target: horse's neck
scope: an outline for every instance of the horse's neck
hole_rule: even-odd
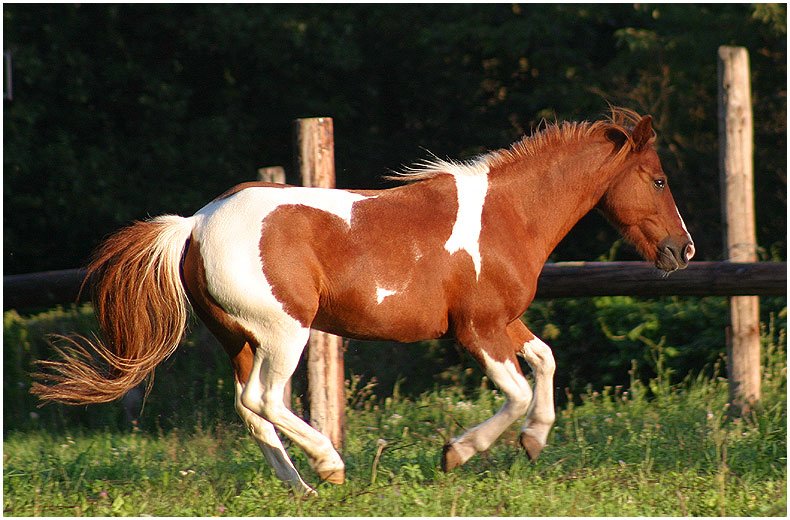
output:
[[[534,257],[542,265],[557,245],[577,222],[597,204],[605,191],[612,173],[606,166],[606,158],[611,146],[602,141],[575,144],[565,147],[545,156],[539,155],[512,164],[503,169],[503,187],[518,199],[514,202],[520,209],[519,214],[524,221],[518,224],[528,230]]]

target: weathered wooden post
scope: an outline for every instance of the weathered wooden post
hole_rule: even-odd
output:
[[[753,262],[757,260],[754,206],[753,171],[753,131],[750,83],[749,57],[746,49],[742,47],[721,46],[718,50],[718,69],[719,91],[718,100],[720,179],[724,236],[724,249],[725,259],[738,262]],[[745,412],[760,399],[761,387],[760,375],[759,300],[758,296],[733,296],[729,301],[731,326],[728,336],[728,372],[730,400],[737,413]]]
[[[308,379],[310,406],[310,422],[319,431],[326,435],[337,449],[342,448],[344,442],[345,416],[343,338],[312,329],[308,346]],[[300,175],[303,186],[329,188],[333,188],[335,184],[333,125],[332,118],[323,118],[296,119],[294,129],[296,156],[296,168]]]
[[[271,166],[271,167],[258,168],[258,180],[265,182],[285,184],[285,171],[283,167],[279,166]]]

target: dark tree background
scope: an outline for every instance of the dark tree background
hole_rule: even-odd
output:
[[[461,159],[508,145],[543,121],[595,119],[605,115],[608,102],[654,115],[660,149],[677,200],[696,241],[700,259],[721,260],[717,143],[717,47],[724,44],[746,46],[751,58],[756,142],[755,171],[758,238],[764,259],[786,259],[786,7],[782,5],[301,5],[3,5],[4,48],[13,58],[13,100],[4,101],[4,272],[8,274],[79,266],[104,236],[132,220],[167,212],[191,214],[231,185],[254,178],[258,166],[292,165],[291,122],[298,117],[333,116],[339,187],[386,187],[380,177],[431,153]],[[553,254],[555,259],[635,258],[628,247],[609,253],[617,234],[593,214],[583,220]]]

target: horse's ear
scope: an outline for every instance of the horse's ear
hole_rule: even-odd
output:
[[[653,132],[652,127],[652,116],[647,115],[643,117],[637,124],[633,132],[632,138],[634,142],[634,150],[638,152],[643,150],[652,137]]]

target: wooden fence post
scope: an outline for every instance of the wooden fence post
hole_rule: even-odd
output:
[[[258,168],[258,180],[265,182],[285,184],[285,171],[283,167],[279,166],[274,166],[270,167]]]
[[[746,49],[742,47],[721,46],[718,50],[718,78],[719,82],[718,107],[719,130],[720,183],[724,234],[724,254],[726,260],[738,262],[753,262],[757,261],[754,208],[753,169],[753,131],[750,83],[749,57]],[[760,373],[759,298],[755,296],[736,296],[730,298],[729,303],[731,324],[727,343],[729,388],[730,400],[736,414],[746,412],[760,399],[761,388]]]
[[[321,331],[311,330],[308,346],[308,390],[310,402],[310,422],[317,430],[326,435],[337,449],[341,449],[344,442],[345,422],[344,367],[342,338]],[[331,118],[309,118],[295,120],[294,130],[297,170],[300,174],[303,186],[329,188],[335,188],[333,122]]]

